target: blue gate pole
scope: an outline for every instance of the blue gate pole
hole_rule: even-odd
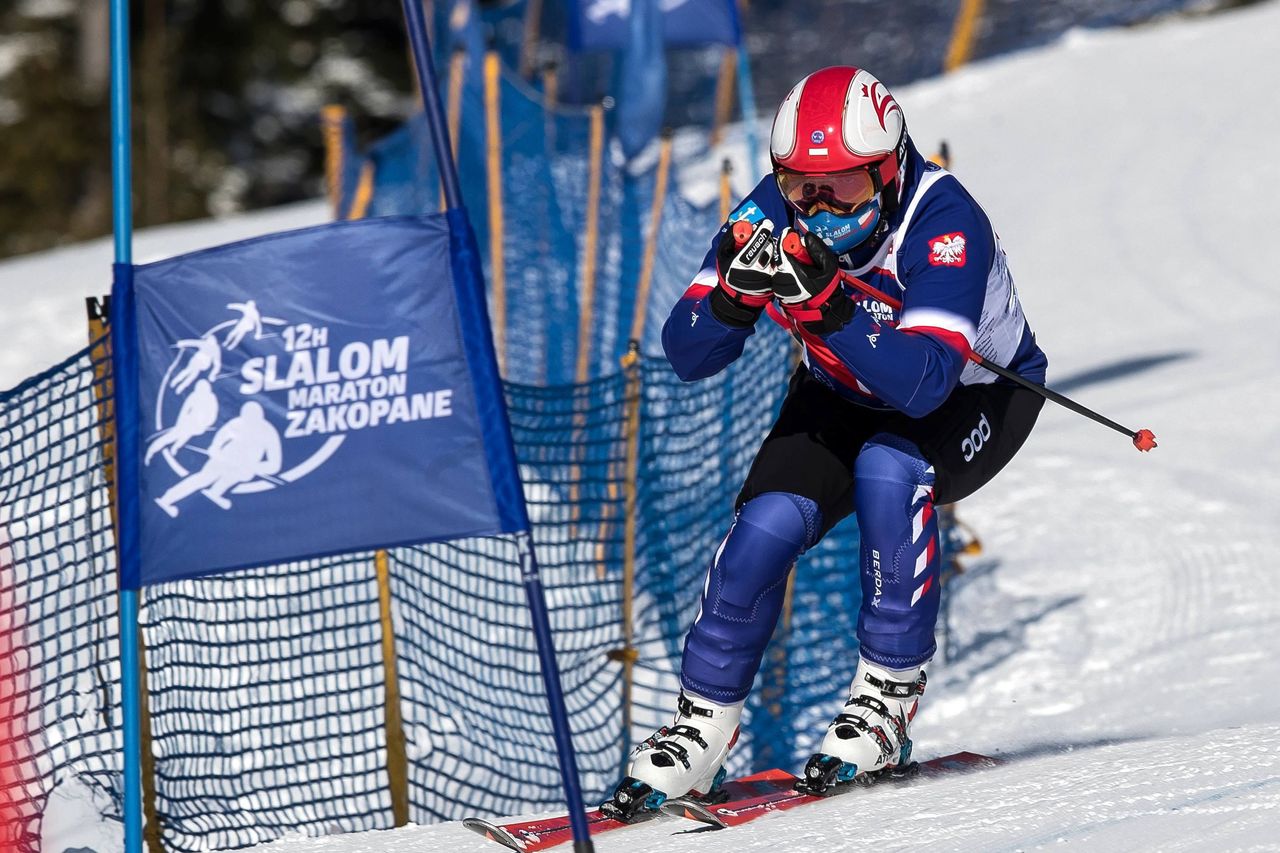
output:
[[[450,210],[463,207],[450,141],[447,135],[447,124],[436,81],[436,74],[427,34],[427,29],[422,7],[422,0],[403,0],[403,6],[431,141],[436,157],[446,208]]]
[[[113,303],[130,286],[132,269],[131,129],[129,15],[127,0],[111,0],[110,25],[114,265],[113,270]],[[122,582],[119,605],[123,722],[124,825],[126,853],[141,853],[143,846],[143,820],[141,770],[140,680],[138,622],[139,591],[123,588],[124,573],[118,573]],[[118,429],[115,456],[117,523],[117,561],[124,562],[122,540],[132,539],[134,520],[119,510],[132,502],[119,500],[123,464],[132,454],[122,454]],[[121,378],[115,368],[118,364],[116,343],[126,331],[112,321],[113,385],[115,392],[121,391]],[[113,405],[117,426],[121,419],[121,396],[117,394]],[[125,484],[132,483],[132,477],[125,476]]]
[[[501,390],[479,268],[474,235],[464,210],[431,54],[421,0],[402,0],[419,82],[447,209],[451,234],[451,252],[466,254],[461,265],[455,256],[455,267],[470,270],[469,280],[456,283],[475,292],[457,301],[463,334],[479,338],[485,357],[471,368],[477,383],[478,406],[491,412],[497,422],[501,448],[489,448],[509,475],[503,479],[503,494],[495,496],[516,518],[515,538],[538,651],[576,853],[589,853],[594,849],[586,821],[576,761],[544,593],[535,556],[508,416]]]

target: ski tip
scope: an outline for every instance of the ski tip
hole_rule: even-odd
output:
[[[479,818],[467,818],[462,821],[463,826],[509,849],[523,852],[525,848],[511,833],[501,827]]]
[[[1142,452],[1148,452],[1152,449],[1158,446],[1153,432],[1147,429],[1141,429],[1133,435],[1133,442],[1135,447]]]

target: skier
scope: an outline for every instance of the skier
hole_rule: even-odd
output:
[[[158,453],[165,450],[176,453],[186,447],[190,440],[205,433],[216,423],[218,414],[218,403],[209,381],[204,378],[197,380],[191,392],[184,400],[172,427],[159,433],[149,444],[144,457],[144,465],[149,465],[153,457]]]
[[[856,512],[861,536],[860,657],[847,700],[834,718],[804,774],[812,792],[909,762],[911,725],[933,653],[940,592],[937,504],[962,500],[990,480],[1008,463],[1031,433],[1043,398],[966,361],[969,350],[1041,384],[1048,364],[1023,315],[1001,244],[985,213],[952,175],[921,157],[907,132],[903,112],[886,87],[866,70],[831,66],[807,76],[792,89],[775,116],[771,140],[772,173],[756,186],[714,238],[703,268],[672,310],[662,332],[667,358],[684,382],[709,378],[738,357],[764,311],[801,342],[803,355],[776,421],[750,467],[729,531],[712,556],[697,618],[686,637],[675,719],[637,747],[606,811],[625,818],[676,795],[707,795],[721,781],[725,759],[736,740],[741,712],[781,608],[789,566],[846,516]],[[842,280],[849,273],[887,299],[874,299]],[[748,221],[750,237],[738,243],[733,225]]]
[[[176,345],[180,350],[191,349],[193,353],[186,366],[176,373],[170,381],[170,386],[177,394],[182,394],[204,373],[209,382],[216,381],[222,365],[221,350],[215,338],[210,335],[206,335],[199,338],[179,340]],[[177,358],[181,360],[181,351]]]
[[[235,486],[261,478],[274,479],[282,465],[282,450],[279,432],[266,418],[262,405],[254,400],[242,404],[239,415],[229,420],[216,431],[208,449],[208,460],[200,471],[190,474],[167,490],[156,502],[169,516],[175,518],[179,515],[178,502],[198,491],[223,510],[232,508],[232,502],[224,495]]]
[[[263,336],[263,324],[283,325],[285,321],[275,318],[262,316],[257,306],[256,301],[252,299],[242,303],[229,303],[226,307],[240,312],[241,314],[224,340],[224,347],[229,351],[238,347],[247,334],[253,332],[253,340],[260,340]]]

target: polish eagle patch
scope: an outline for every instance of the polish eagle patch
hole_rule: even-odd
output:
[[[963,232],[954,232],[936,237],[928,241],[930,250],[929,261],[931,265],[961,267],[965,265],[966,259],[966,240]]]

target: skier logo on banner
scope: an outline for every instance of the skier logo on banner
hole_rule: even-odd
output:
[[[348,431],[452,414],[449,390],[407,395],[409,337],[348,342],[340,348],[329,346],[329,328],[263,315],[254,300],[226,304],[237,316],[214,325],[198,337],[179,340],[174,345],[177,352],[162,379],[155,404],[154,432],[147,437],[144,466],[162,460],[177,478],[154,502],[172,519],[181,516],[183,502],[198,494],[221,509],[232,510],[236,497],[272,490],[300,480],[327,462],[342,445]]]
[[[246,338],[256,341],[281,337],[264,329],[290,326],[286,320],[262,316],[254,300],[226,305],[240,316],[218,323],[198,338],[177,341],[177,353],[162,381],[155,407],[155,431],[148,439],[143,463],[149,467],[158,455],[179,479],[155,501],[172,519],[180,516],[180,502],[198,493],[223,510],[234,506],[229,494],[246,494],[276,488],[304,476],[328,459],[344,440],[343,436],[330,436],[282,474],[284,452],[280,429],[268,419],[262,403],[246,399],[236,411],[221,411],[214,385],[219,382],[224,399],[240,382],[243,367],[250,361],[240,349]],[[204,447],[196,440],[212,432],[212,437]]]

